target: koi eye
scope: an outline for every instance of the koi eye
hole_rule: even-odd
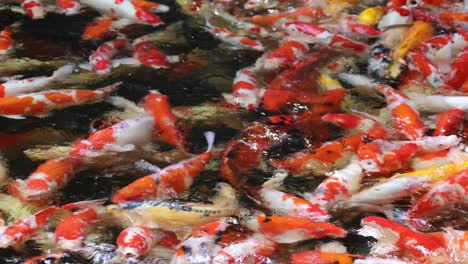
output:
[[[421,5],[421,4],[420,0],[411,0],[407,1],[407,6],[412,7],[417,7]]]

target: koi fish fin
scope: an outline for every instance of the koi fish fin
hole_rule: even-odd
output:
[[[206,152],[208,152],[212,151],[213,146],[215,138],[215,133],[211,131],[206,131],[208,132],[204,132],[204,135],[206,139],[207,143],[207,148]]]
[[[22,115],[0,115],[6,118],[14,119],[18,119],[18,120],[22,119],[26,119],[26,117]]]
[[[54,72],[50,78],[51,79],[56,81],[63,80],[64,80],[73,73],[74,67],[74,65],[69,64],[61,67],[55,71]]]
[[[81,63],[83,64],[79,64],[78,67],[87,71],[92,71],[92,68],[91,64],[87,63]]]
[[[108,97],[106,101],[114,106],[118,108],[121,108],[125,110],[129,110],[132,112],[140,113],[144,113],[144,109],[138,106],[133,102],[125,98],[118,96],[110,96],[112,97]]]

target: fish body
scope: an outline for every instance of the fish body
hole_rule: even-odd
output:
[[[116,242],[117,246],[117,252],[126,257],[138,257],[147,253],[152,249],[159,240],[156,233],[152,230],[146,227],[142,226],[131,226],[131,227],[124,229],[119,235]]]
[[[110,74],[112,67],[112,57],[116,55],[119,51],[125,48],[128,44],[128,40],[125,38],[118,38],[112,41],[108,41],[102,44],[90,55],[89,60],[92,70],[100,75]]]
[[[31,19],[40,19],[44,18],[46,13],[44,7],[44,6],[41,0],[20,0],[21,5],[23,9],[26,13]]]

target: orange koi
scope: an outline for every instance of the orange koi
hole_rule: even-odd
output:
[[[461,109],[455,108],[447,111],[438,115],[436,119],[436,127],[434,133],[433,131],[433,136],[447,135],[454,135],[458,133],[463,127],[463,121],[465,112]]]
[[[257,60],[255,65],[255,69],[259,70],[270,71],[274,71],[280,69],[288,68],[292,66],[298,60],[303,58],[306,53],[309,49],[308,45],[296,40],[290,40],[285,42],[275,49],[265,54]]]
[[[178,118],[172,113],[170,102],[168,97],[158,92],[153,90],[144,98],[143,98],[141,102],[146,112],[151,115],[154,119],[154,124],[156,132],[157,137],[168,144],[172,145],[185,152],[185,138],[181,131],[177,127]]]
[[[276,27],[281,27],[285,22],[292,21],[298,21],[311,22],[323,18],[324,14],[321,8],[309,7],[302,8],[297,8],[289,12],[285,13],[281,13],[262,15],[255,15],[249,20],[254,23],[262,26],[271,27],[275,26]]]
[[[0,99],[0,115],[11,118],[23,118],[23,116],[44,116],[53,110],[58,110],[78,105],[96,103],[102,101],[106,97],[117,89],[120,84],[119,83],[95,90],[60,90],[40,92],[23,95],[4,97]]]
[[[51,197],[59,190],[65,186],[74,176],[81,163],[78,159],[70,157],[57,159],[47,161],[39,166],[34,173],[33,173],[25,180],[17,180],[10,183],[8,187],[8,192],[14,196],[26,202],[39,202]]]
[[[113,23],[114,19],[106,17],[97,20],[86,26],[84,31],[82,35],[82,39],[87,40],[97,39],[98,40],[103,39],[109,35],[110,35],[111,27],[112,22]]]
[[[10,51],[12,50],[14,45],[15,41],[12,36],[13,35],[13,31],[12,27],[6,27],[1,31],[0,32],[0,57],[4,56],[5,55]]]
[[[350,114],[342,113],[328,113],[321,117],[322,121],[331,123],[341,128],[346,129],[349,134],[361,133],[365,133],[369,139],[384,139],[388,137],[389,133],[386,127],[382,124],[376,119],[368,115],[357,113]]]
[[[167,167],[157,173],[143,177],[124,187],[116,192],[112,199],[113,203],[120,203],[132,201],[160,200],[177,197],[177,195],[185,191],[191,186],[193,179],[201,173],[206,165],[212,158],[212,148],[214,140],[214,133],[210,132],[206,132],[205,135],[208,143],[208,147],[206,152],[189,159],[180,162]]]
[[[33,237],[36,233],[48,224],[48,220],[51,215],[57,210],[57,207],[51,206],[36,213],[30,216],[19,220],[15,223],[11,225],[0,231],[0,248],[6,248],[12,246],[18,246],[22,244]]]

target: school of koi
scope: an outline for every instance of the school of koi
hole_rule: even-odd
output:
[[[77,140],[68,148],[66,156],[47,160],[25,179],[11,180],[5,189],[9,194],[37,209],[36,213],[0,226],[0,248],[20,249],[27,241],[36,239],[46,229],[54,231],[48,239],[53,246],[41,256],[28,259],[22,263],[58,263],[67,252],[90,253],[90,263],[136,263],[149,255],[157,256],[162,263],[361,263],[468,263],[468,167],[468,125],[465,112],[468,106],[468,3],[454,0],[393,0],[387,1],[317,0],[288,1],[282,0],[194,0],[177,2],[185,15],[197,17],[225,49],[250,49],[260,55],[253,65],[238,70],[233,80],[232,91],[218,99],[217,108],[261,113],[261,117],[248,123],[228,142],[215,142],[215,132],[204,132],[208,147],[202,154],[191,154],[186,147],[188,131],[183,131],[168,97],[153,89],[137,104],[110,94],[126,85],[121,82],[96,90],[50,88],[80,71],[89,71],[104,77],[122,65],[134,67],[169,68],[180,59],[176,56],[167,56],[145,35],[132,39],[119,32],[126,26],[139,23],[159,29],[165,24],[156,13],[171,12],[169,6],[146,0],[58,0],[54,3],[38,0],[20,0],[21,9],[13,5],[12,10],[33,19],[46,19],[49,12],[72,16],[93,8],[102,15],[84,29],[82,39],[101,43],[85,63],[60,66],[49,77],[9,78],[0,85],[0,115],[9,118],[45,117],[63,108],[106,101],[132,115],[113,124],[105,125],[84,139]],[[116,191],[111,198],[62,204],[56,196],[75,176],[94,162],[146,147],[153,141],[161,141],[170,145],[188,158],[140,178]],[[210,202],[179,201],[210,162],[219,159],[219,179]],[[126,222],[109,251],[110,257],[96,257],[102,246],[87,242],[87,236],[94,226],[108,222]],[[0,30],[0,57],[4,62],[15,55],[15,33],[20,24],[15,23]],[[341,242],[350,234],[373,238],[369,254],[352,254]],[[383,108],[348,107],[356,93],[375,94],[382,99]],[[293,192],[287,185],[288,179],[319,181],[317,187]],[[347,229],[347,222],[360,220],[360,229]],[[290,140],[301,141],[301,149],[287,147]],[[270,155],[271,150],[280,147],[283,155]],[[114,58],[124,52],[132,52],[132,57]],[[299,250],[293,246],[314,240]]]

